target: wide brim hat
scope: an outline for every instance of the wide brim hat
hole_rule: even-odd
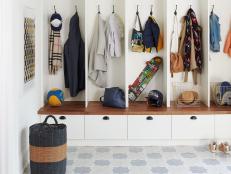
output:
[[[192,104],[198,100],[199,98],[199,96],[197,92],[193,91],[185,91],[181,93],[178,99],[178,103],[186,104],[187,105]]]

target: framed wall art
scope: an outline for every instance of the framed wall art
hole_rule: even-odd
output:
[[[35,19],[31,17],[24,17],[24,82],[25,84],[34,79],[35,75]]]

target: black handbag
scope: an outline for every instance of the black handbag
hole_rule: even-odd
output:
[[[124,108],[126,107],[125,102],[125,95],[123,90],[118,87],[114,87],[112,88],[106,88],[105,91],[104,96],[100,97],[100,100],[103,105],[104,106],[118,108]]]

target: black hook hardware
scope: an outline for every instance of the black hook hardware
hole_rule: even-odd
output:
[[[100,11],[100,5],[98,5],[98,14],[102,13]]]
[[[213,14],[215,6],[216,5],[212,5],[212,9],[211,14]]]
[[[114,15],[115,11],[115,6],[113,4],[113,12],[112,12]]]
[[[56,6],[54,4],[54,10],[56,14]]]
[[[137,11],[136,13],[138,16],[139,12],[139,5],[137,5]]]
[[[153,5],[151,5],[151,9],[150,14],[152,17],[153,13]]]
[[[75,5],[75,8],[77,14],[78,8],[77,10],[77,5]]]
[[[190,9],[192,9],[192,5],[190,3]]]
[[[178,8],[177,4],[175,10],[174,15],[177,15],[177,6]]]

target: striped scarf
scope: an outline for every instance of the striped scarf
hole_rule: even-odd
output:
[[[62,68],[62,51],[61,40],[60,31],[53,31],[52,29],[50,34],[49,41],[49,73],[52,74],[56,74],[59,69]]]

